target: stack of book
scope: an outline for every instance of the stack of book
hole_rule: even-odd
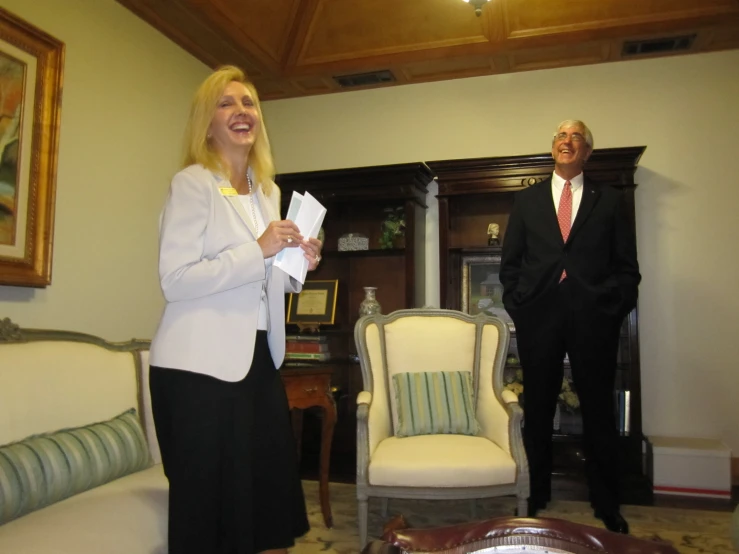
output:
[[[327,338],[325,335],[311,334],[302,334],[298,335],[286,335],[286,350],[285,361],[328,361],[330,357]]]

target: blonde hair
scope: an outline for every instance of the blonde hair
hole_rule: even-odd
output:
[[[594,147],[594,139],[592,133],[588,127],[585,123],[579,120],[563,120],[557,127],[553,135],[552,144],[556,139],[556,137],[562,127],[575,127],[579,126],[583,129],[586,141],[586,142],[591,149]]]
[[[201,164],[208,169],[230,179],[227,169],[222,166],[220,156],[210,143],[207,135],[219,101],[227,85],[232,82],[242,83],[251,95],[260,120],[257,135],[249,154],[248,165],[253,171],[255,184],[262,187],[265,194],[270,195],[275,172],[274,163],[270,145],[256,88],[248,79],[242,70],[234,66],[222,66],[217,69],[200,85],[194,96],[184,134],[184,150],[183,165]]]

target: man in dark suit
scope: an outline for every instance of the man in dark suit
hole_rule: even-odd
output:
[[[620,513],[618,430],[616,426],[614,390],[619,330],[623,319],[636,305],[640,277],[633,225],[625,215],[622,193],[614,188],[597,186],[583,175],[583,167],[593,149],[592,133],[582,121],[568,120],[561,123],[554,135],[552,146],[555,169],[551,177],[517,193],[503,243],[500,279],[504,287],[504,305],[515,322],[518,351],[524,374],[524,440],[530,469],[531,489],[528,506],[531,518],[551,499],[552,439],[553,420],[563,377],[563,359],[568,355],[574,384],[580,401],[587,474],[591,504],[608,529],[628,534],[628,525]]]

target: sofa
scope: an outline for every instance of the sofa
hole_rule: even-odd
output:
[[[134,340],[123,343],[110,343],[100,338],[80,333],[20,328],[8,319],[0,320],[0,554],[82,554],[86,553],[127,554],[163,554],[167,552],[167,510],[168,488],[153,427],[148,390],[148,341]]]

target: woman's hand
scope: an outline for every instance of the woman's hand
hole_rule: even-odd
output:
[[[311,271],[316,269],[321,259],[322,242],[315,238],[309,238],[300,243],[300,247],[304,250],[304,256],[309,262],[308,270]]]
[[[262,235],[257,240],[265,259],[274,256],[286,247],[291,248],[302,246],[303,237],[299,232],[298,228],[292,221],[286,220],[271,221]]]

